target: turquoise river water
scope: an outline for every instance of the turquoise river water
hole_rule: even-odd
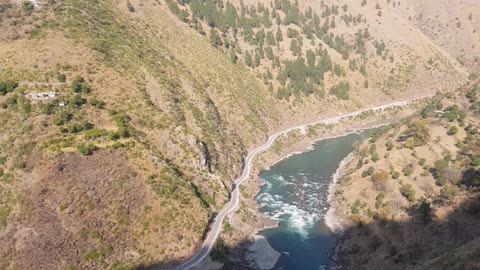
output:
[[[353,149],[354,142],[365,138],[371,131],[366,131],[360,134],[352,134],[341,137],[322,140],[315,144],[313,150],[291,156],[277,163],[268,170],[262,171],[260,175],[263,184],[257,196],[257,201],[262,206],[260,210],[272,219],[279,221],[278,228],[268,229],[260,232],[269,242],[274,249],[281,252],[281,256],[277,262],[274,269],[302,270],[319,270],[328,269],[330,265],[330,258],[336,244],[336,239],[330,230],[325,224],[324,217],[328,210],[328,192],[332,177],[341,162]]]

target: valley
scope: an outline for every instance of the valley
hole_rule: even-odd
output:
[[[441,99],[446,105],[427,118],[451,112],[443,110],[458,103],[458,111],[467,111],[466,121],[475,127],[474,101],[466,105],[464,98],[478,80],[480,9],[478,1],[386,1],[314,1],[112,0],[36,0],[0,0],[0,224],[0,269],[175,269],[203,248],[212,249],[206,260],[220,261],[224,268],[255,267],[245,263],[244,254],[256,232],[273,224],[259,212],[255,198],[260,186],[259,172],[295,151],[303,150],[317,140],[387,123],[404,123],[431,100]],[[455,154],[457,141],[466,140],[459,122],[456,135],[445,140],[445,148]],[[348,210],[360,195],[344,190],[349,195],[341,214],[348,220]],[[370,224],[374,219],[360,214],[374,202],[359,198],[365,206],[354,221]],[[391,171],[380,157],[385,152],[378,143],[379,160],[373,171]],[[337,254],[354,255],[347,238]],[[404,180],[419,195],[427,197],[424,188]],[[429,194],[433,198],[446,188],[433,185]],[[434,126],[430,137],[444,135],[442,128]],[[473,196],[474,190],[466,189],[460,196]],[[460,254],[468,245],[454,245]],[[409,204],[395,193],[404,209]],[[425,266],[436,265],[432,254]],[[435,161],[423,157],[427,167]],[[445,260],[439,248],[437,261]],[[408,160],[406,150],[397,155]],[[384,252],[381,243],[375,252]],[[428,152],[433,157],[444,153]],[[395,172],[403,166],[399,160]],[[385,204],[391,195],[385,192]]]

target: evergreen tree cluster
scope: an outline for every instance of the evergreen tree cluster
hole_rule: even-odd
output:
[[[165,0],[171,11],[184,21],[189,22],[191,26],[201,33],[206,35],[202,28],[202,22],[209,26],[208,36],[212,45],[218,48],[223,48],[228,52],[232,63],[242,63],[251,68],[264,70],[263,77],[264,83],[273,89],[273,85],[277,85],[277,97],[286,99],[293,94],[297,96],[315,93],[323,93],[323,80],[325,73],[331,71],[338,77],[346,77],[346,72],[342,67],[333,63],[326,49],[321,47],[321,41],[329,47],[339,53],[349,64],[349,70],[353,72],[357,71],[366,76],[367,43],[372,39],[367,28],[360,28],[361,24],[365,25],[366,21],[360,14],[355,16],[348,12],[348,4],[344,6],[320,4],[321,13],[317,14],[310,6],[305,11],[301,11],[297,0],[274,0],[268,6],[261,3],[253,5],[247,5],[241,1],[238,7],[228,1],[220,0]],[[342,99],[348,99],[349,83],[341,82],[331,88],[330,93]],[[358,27],[357,31],[353,38],[347,38],[342,35],[334,34],[333,29],[339,26],[340,23],[348,27]],[[280,50],[280,46],[289,48],[294,59],[282,59],[276,54]],[[374,41],[374,45],[379,56],[383,56],[385,49],[385,43]],[[239,38],[252,47],[242,51],[239,45]],[[303,47],[308,43],[320,45],[314,51]],[[272,76],[270,68],[274,69],[277,76]],[[287,28],[286,33],[282,32],[282,27]]]

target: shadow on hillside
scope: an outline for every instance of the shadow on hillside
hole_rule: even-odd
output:
[[[252,244],[252,241],[246,239],[241,241],[241,242],[234,246],[227,246],[221,245],[216,247],[211,253],[210,251],[211,258],[218,262],[224,263],[223,269],[235,269],[242,270],[253,269],[246,260],[244,260],[245,253],[247,252],[248,246]],[[167,270],[174,269],[179,266],[190,258],[186,258],[182,261],[178,260],[173,260],[166,262],[161,263],[145,264],[139,265],[134,268],[136,270]],[[209,269],[207,268],[197,266],[195,268],[191,268],[192,270]]]
[[[344,244],[338,248],[335,258],[331,263],[332,269],[339,265],[344,269],[466,269],[480,269],[480,195],[473,195],[459,203],[450,203],[452,210],[447,213],[437,213],[431,211],[427,204],[412,207],[408,212],[408,219],[403,222],[399,222],[377,219],[371,223],[348,228],[341,238]],[[222,261],[226,262],[224,269],[254,269],[245,259],[248,246],[253,243],[249,240],[243,240],[238,245],[226,247],[220,252],[211,253],[216,261]],[[137,270],[159,270],[174,269],[182,263],[182,261],[173,260],[162,263],[136,266]],[[434,203],[448,206],[450,204],[439,200]],[[195,269],[206,269],[204,268],[191,268]]]
[[[375,222],[350,228],[346,230],[342,240],[343,244],[337,251],[338,262],[345,269],[452,269],[480,269],[480,195],[473,195],[457,204],[451,203],[452,210],[447,213],[435,213],[431,211],[427,204],[411,207],[407,221],[401,222],[389,221],[377,219]],[[448,203],[437,200],[435,204],[449,205]]]

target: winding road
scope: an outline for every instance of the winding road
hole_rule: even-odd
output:
[[[309,123],[291,127],[275,133],[271,135],[265,143],[257,148],[251,151],[245,158],[243,171],[240,177],[235,180],[234,184],[234,188],[231,194],[231,199],[222,209],[214,219],[211,229],[201,247],[195,255],[174,270],[185,270],[194,267],[207,257],[214,245],[216,240],[221,233],[223,221],[227,215],[234,212],[240,203],[240,199],[239,186],[248,179],[250,174],[253,160],[256,155],[268,149],[279,136],[284,135],[291,131],[304,128],[312,125],[321,124],[334,124],[345,118],[354,117],[364,112],[372,110],[377,111],[383,110],[389,108],[403,106],[413,103],[425,98],[433,96],[433,94],[408,100],[392,102],[387,104],[367,108],[349,113],[326,118]]]

